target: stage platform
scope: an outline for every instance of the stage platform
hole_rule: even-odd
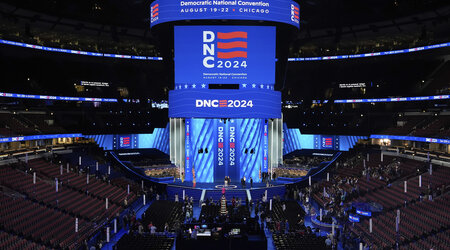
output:
[[[189,197],[193,197],[194,201],[197,202],[202,200],[211,199],[214,201],[218,201],[222,196],[222,188],[225,183],[196,183],[195,185],[191,182],[182,182],[179,180],[167,184],[167,194],[169,200],[175,200],[175,196],[177,193],[180,201],[184,194]],[[248,182],[244,187],[241,183],[233,182],[226,187],[225,196],[230,203],[232,198],[239,198],[244,202],[247,198],[254,201],[261,200],[263,196],[267,193],[268,199],[278,196],[283,197],[286,189],[285,184],[273,181],[268,188],[265,183],[253,183],[252,188]]]
[[[206,183],[201,183],[197,182],[194,186],[194,184],[192,181],[188,181],[182,182],[178,179],[174,182],[172,178],[171,180],[167,181],[159,182],[161,183],[165,183],[169,185],[174,186],[193,188],[211,190],[219,189],[220,191],[224,185],[224,182]],[[262,188],[266,188],[266,184],[264,183],[253,183],[252,188],[250,184],[250,183],[247,182],[245,186],[242,186],[240,182],[232,182],[226,187],[224,187],[228,190],[229,189],[241,189]],[[287,184],[287,182],[283,181],[277,182],[279,181],[271,181],[270,184],[272,186],[277,186]]]

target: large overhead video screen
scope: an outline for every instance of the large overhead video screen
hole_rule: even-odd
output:
[[[174,118],[190,118],[194,117],[201,118],[281,118],[281,93],[277,91],[265,90],[195,90],[189,89],[187,90],[174,90],[169,92],[169,117]]]
[[[299,28],[299,22],[300,10],[297,2],[290,0],[268,0],[264,1],[258,0],[221,0],[217,1],[209,0],[156,0],[152,2],[150,9],[150,26],[152,27],[158,24],[175,21],[184,20],[211,20],[215,19],[224,20],[247,20],[270,21],[289,24]]]
[[[176,26],[174,39],[175,59],[175,84],[275,84],[275,69],[276,31],[275,27],[265,26]]]

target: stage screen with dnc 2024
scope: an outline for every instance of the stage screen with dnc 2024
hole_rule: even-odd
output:
[[[174,30],[175,70],[175,84],[275,84],[275,78],[276,28],[271,26],[175,26]]]

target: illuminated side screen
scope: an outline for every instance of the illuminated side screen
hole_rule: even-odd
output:
[[[174,46],[175,52],[175,84],[275,84],[275,60],[276,31],[275,27],[259,26],[175,26]]]

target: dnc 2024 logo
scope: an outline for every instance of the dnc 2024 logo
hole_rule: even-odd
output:
[[[130,147],[131,145],[131,139],[128,135],[127,137],[120,137],[120,147]]]
[[[325,148],[332,148],[333,144],[333,138],[329,137],[326,137],[322,138],[322,147]]]
[[[231,68],[238,69],[247,67],[247,43],[248,33],[243,31],[226,32],[228,33],[209,31],[203,31],[203,46],[202,50],[204,58],[203,59],[203,66],[206,68]]]
[[[153,5],[150,10],[151,14],[150,13],[151,19],[151,23],[153,23],[159,20],[159,4],[157,3]]]
[[[291,21],[298,24],[300,19],[299,18],[299,11],[300,11],[298,7],[292,4],[291,5]]]

